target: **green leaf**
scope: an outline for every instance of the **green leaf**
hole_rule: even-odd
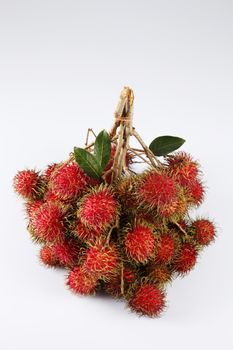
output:
[[[93,178],[98,179],[101,177],[102,173],[102,169],[99,164],[96,160],[94,156],[86,150],[81,148],[74,147],[74,151],[75,159],[76,161],[86,174]]]
[[[164,156],[176,150],[182,146],[184,144],[185,140],[181,138],[173,136],[161,136],[156,138],[151,142],[151,143],[149,147],[152,152],[157,156]]]
[[[111,154],[111,144],[109,134],[104,130],[102,130],[98,135],[96,138],[94,146],[94,153],[97,161],[102,169],[103,170],[109,161]]]

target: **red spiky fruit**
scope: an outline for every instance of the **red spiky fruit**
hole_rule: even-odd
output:
[[[175,251],[175,243],[174,239],[172,235],[168,233],[161,236],[159,240],[156,243],[156,261],[160,262],[161,263],[166,263],[170,262],[174,255]]]
[[[136,262],[139,263],[146,263],[148,259],[152,257],[153,255],[154,250],[155,246],[155,242],[153,232],[151,228],[144,225],[137,225],[126,234],[124,242],[125,250],[128,256]]]
[[[108,187],[102,187],[96,189],[88,194],[82,199],[80,207],[78,214],[81,222],[89,228],[99,231],[105,229],[116,220],[118,211],[118,206],[116,201],[111,191]]]
[[[153,208],[162,206],[166,204],[171,204],[176,199],[177,193],[177,189],[174,180],[165,174],[160,174],[154,171],[149,171],[144,177],[142,183],[139,188],[139,195],[142,201],[148,206]]]
[[[165,296],[162,290],[161,290],[156,286],[150,283],[147,283],[140,285],[135,291],[132,297],[129,301],[129,305],[132,310],[140,314],[145,315],[152,317],[158,316],[163,310],[165,306]]]
[[[26,205],[26,210],[29,220],[31,220],[34,214],[40,207],[44,202],[41,200],[34,200],[36,201],[27,202]]]
[[[183,274],[189,272],[194,266],[196,262],[197,258],[197,251],[195,247],[190,243],[184,243],[181,247],[177,257],[176,258],[174,264],[175,269],[178,273]]]
[[[52,250],[54,254],[54,255],[62,266],[68,267],[72,267],[73,266],[77,263],[79,256],[80,249],[76,241],[69,239],[71,240],[65,240],[62,242],[58,242],[53,244],[52,246]]]
[[[152,280],[157,283],[161,285],[163,285],[171,281],[172,275],[171,271],[169,269],[166,265],[157,265],[152,268],[151,269],[150,275],[149,275]]]
[[[88,274],[84,271],[82,267],[78,266],[71,270],[70,272],[67,279],[67,284],[73,292],[85,295],[93,294],[97,285],[97,279],[92,275]]]
[[[55,196],[60,199],[65,201],[68,200],[73,200],[77,198],[86,188],[88,184],[88,180],[89,180],[87,176],[79,166],[75,163],[67,163],[69,164],[64,164],[53,171],[50,179],[49,186]]]
[[[180,184],[182,186],[187,186],[197,178],[199,171],[198,167],[198,163],[194,161],[190,155],[184,152],[179,152],[174,155],[171,155],[167,157],[168,169],[169,173],[175,178],[176,182]]]
[[[53,164],[48,165],[43,174],[44,179],[45,179],[48,183],[53,173],[56,169],[58,166],[58,164],[57,163],[53,163]]]
[[[204,196],[205,191],[203,186],[201,182],[199,180],[195,180],[192,182],[186,187],[189,193],[190,197],[188,200],[188,201],[190,204],[198,206],[203,202]]]
[[[117,249],[114,244],[105,245],[101,240],[94,245],[88,249],[85,258],[83,265],[84,270],[93,275],[99,278],[109,278],[109,277],[117,274],[119,266],[119,258]]]
[[[44,245],[40,250],[40,258],[42,262],[46,265],[51,266],[55,266],[59,265],[59,262],[57,258],[54,253],[53,248],[50,246]]]
[[[85,242],[90,242],[88,243],[94,242],[100,237],[103,232],[101,229],[91,229],[86,226],[80,222],[77,225],[75,230],[74,233],[78,237]]]
[[[65,211],[63,207],[59,204],[55,202],[46,202],[40,206],[34,213],[31,219],[31,223],[33,230],[34,235],[43,240],[50,242],[57,240],[61,240],[64,235],[64,227],[63,220]]]
[[[38,195],[40,191],[39,185],[40,181],[40,177],[38,173],[34,170],[22,170],[24,171],[19,171],[16,175],[13,180],[13,185],[16,192],[20,195],[27,199],[35,199]]]
[[[194,230],[197,243],[201,245],[206,246],[212,242],[214,240],[215,236],[215,228],[213,224],[213,223],[206,219],[199,219],[192,223],[192,229]]]

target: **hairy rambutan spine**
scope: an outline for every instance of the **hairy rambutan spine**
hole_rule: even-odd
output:
[[[99,239],[103,232],[103,230],[98,228],[97,229],[93,229],[89,228],[80,222],[78,222],[75,229],[74,233],[78,238],[87,243],[92,243]]]
[[[173,234],[168,233],[161,235],[156,241],[156,246],[155,250],[156,252],[155,256],[155,260],[160,263],[169,263],[173,257],[175,253],[175,241],[172,235]]]

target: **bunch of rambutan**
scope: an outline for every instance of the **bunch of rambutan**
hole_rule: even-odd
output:
[[[130,309],[142,315],[157,316],[165,309],[165,288],[176,276],[185,276],[196,264],[200,251],[214,240],[216,232],[213,222],[205,218],[191,219],[189,214],[191,209],[196,208],[203,202],[205,189],[202,182],[199,164],[188,154],[184,152],[172,153],[184,143],[183,139],[171,136],[157,137],[148,148],[132,125],[133,91],[127,87],[123,89],[115,115],[115,122],[110,132],[101,131],[94,141],[83,148],[75,148],[68,161],[50,165],[42,172],[31,170],[18,171],[14,179],[14,190],[24,198],[28,220],[28,229],[33,241],[40,244],[40,260],[47,266],[67,268],[66,283],[73,292],[85,295],[104,292],[116,297],[125,299]],[[132,148],[128,142],[132,136],[140,143],[140,148]],[[142,162],[148,167],[143,172],[137,172],[137,162]]]

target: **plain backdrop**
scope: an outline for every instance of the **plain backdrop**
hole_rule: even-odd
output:
[[[1,350],[30,349],[151,349],[233,349],[232,325],[233,293],[232,253],[233,249],[232,210],[233,192],[232,188],[233,110],[233,2],[229,0],[154,0],[114,0],[53,1],[47,0],[0,0],[0,192],[1,239],[0,248],[0,346]],[[38,261],[38,247],[30,242],[26,227],[22,202],[13,192],[12,179],[17,170],[28,168],[42,169],[49,163],[66,159],[73,146],[83,146],[87,128],[92,127],[96,132],[110,128],[119,93],[124,85],[132,87],[135,93],[134,125],[148,144],[156,136],[167,134],[180,136],[187,140],[183,148],[201,162],[207,191],[206,201],[195,215],[204,215],[214,220],[218,228],[218,237],[215,243],[203,252],[194,271],[184,279],[176,279],[167,291],[168,307],[160,319],[140,318],[127,310],[124,303],[101,297],[83,297],[72,295],[65,286],[65,272],[46,269]]]

